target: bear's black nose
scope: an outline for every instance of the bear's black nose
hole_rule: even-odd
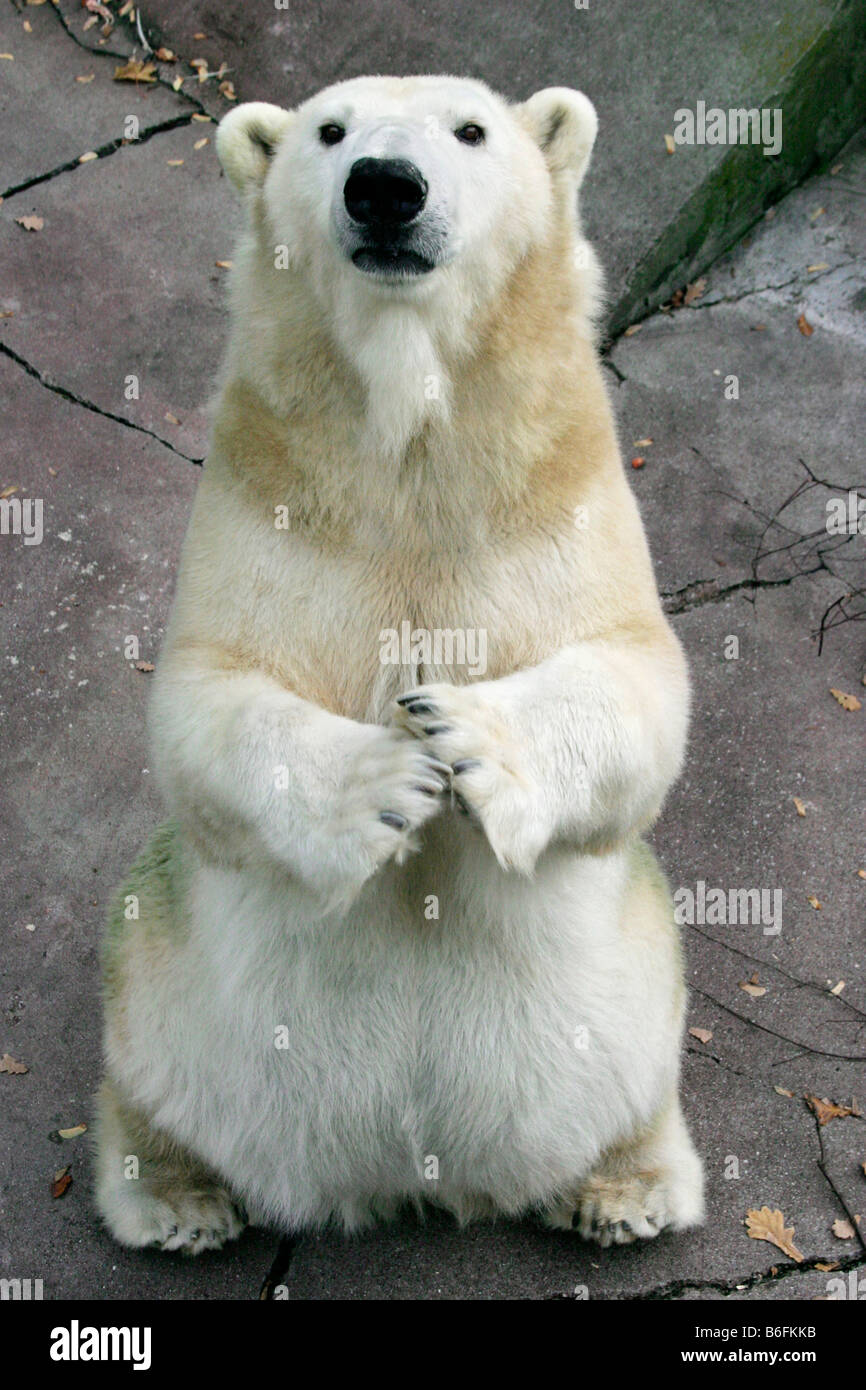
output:
[[[404,224],[412,221],[424,206],[428,189],[427,183],[415,165],[404,159],[368,158],[358,159],[352,166],[344,188],[345,205],[352,219],[360,224]]]

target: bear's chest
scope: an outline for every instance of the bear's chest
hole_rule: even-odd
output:
[[[480,546],[447,557],[385,549],[326,554],[289,541],[278,565],[267,599],[268,613],[261,640],[277,630],[285,634],[281,644],[293,689],[350,717],[377,721],[397,694],[419,684],[443,681],[461,684],[483,679],[495,679],[539,662],[575,638],[579,577],[559,552],[547,556],[531,545],[494,548]]]

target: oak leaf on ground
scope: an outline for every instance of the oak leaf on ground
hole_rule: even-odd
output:
[[[765,1206],[758,1210],[751,1209],[747,1212],[745,1222],[750,1238],[766,1241],[774,1245],[799,1263],[803,1261],[804,1256],[793,1243],[794,1227],[785,1227],[782,1211]]]
[[[853,1099],[851,1106],[840,1105],[830,1100],[806,1093],[804,1099],[822,1127],[834,1118],[855,1117],[860,1117],[861,1113],[857,1104]]]

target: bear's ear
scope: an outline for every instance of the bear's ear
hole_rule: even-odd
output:
[[[556,87],[540,90],[516,109],[517,115],[539,146],[551,171],[570,171],[578,186],[581,182],[588,166],[597,131],[598,121],[594,106],[583,93],[567,88]]]
[[[221,165],[236,188],[242,193],[254,186],[261,186],[265,179],[270,159],[294,117],[294,113],[265,102],[250,102],[242,104],[227,114],[219,124],[216,139],[216,149]]]

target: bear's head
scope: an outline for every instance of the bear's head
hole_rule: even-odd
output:
[[[599,285],[597,262],[580,234],[576,194],[589,162],[597,127],[595,110],[586,96],[566,88],[545,89],[521,104],[509,104],[480,82],[447,77],[364,77],[333,85],[292,111],[258,101],[239,106],[221,121],[216,146],[223,168],[248,205],[248,231],[236,261],[234,306],[243,352],[258,351],[262,334],[285,337],[300,320],[299,310],[284,307],[289,299],[313,300],[330,333],[367,382],[372,410],[377,396],[392,420],[398,414],[395,357],[415,377],[449,371],[449,359],[465,351],[471,328],[534,251],[552,258],[551,276],[583,282],[580,313],[590,318]],[[395,432],[403,436],[415,426],[409,417]],[[409,390],[406,410],[418,415]]]
[[[262,196],[272,230],[294,259],[333,275],[350,266],[375,291],[403,295],[429,289],[437,271],[449,266],[482,267],[485,277],[520,257],[547,229],[555,184],[574,192],[587,169],[598,123],[593,106],[583,94],[563,88],[545,89],[521,105],[508,105],[482,83],[446,77],[353,79],[328,88],[292,112],[258,101],[239,106],[222,121],[217,138],[218,155],[228,176],[244,196]]]

